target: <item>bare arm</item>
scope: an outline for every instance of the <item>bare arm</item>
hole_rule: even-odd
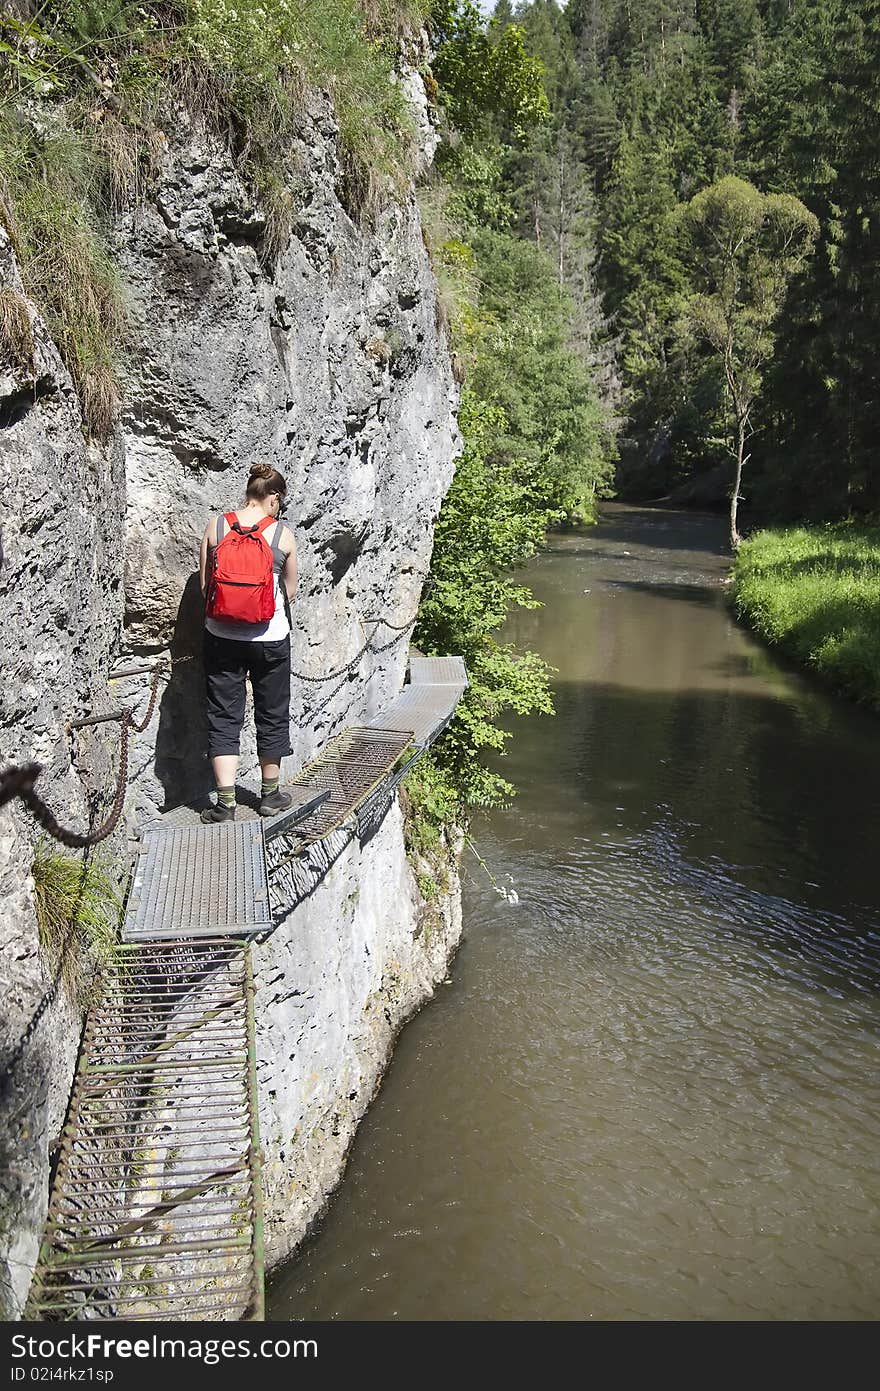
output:
[[[206,527],[200,546],[199,569],[201,590],[203,597],[207,597],[207,587],[210,556],[215,543],[215,522],[212,518]]]
[[[281,574],[289,603],[293,601],[296,593],[298,580],[298,568],[296,548],[292,531],[286,531],[284,538],[289,544],[289,551],[285,545],[286,558]]]

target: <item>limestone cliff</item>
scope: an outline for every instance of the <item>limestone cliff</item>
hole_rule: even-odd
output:
[[[68,735],[65,721],[126,703],[142,709],[144,679],[106,680],[118,659],[187,655],[162,693],[159,716],[133,746],[124,825],[109,844],[121,872],[138,828],[160,809],[205,792],[212,784],[204,750],[199,661],[200,603],[193,566],[206,516],[238,502],[250,462],[265,458],[288,477],[302,579],[293,612],[292,773],[336,730],[371,716],[400,689],[408,655],[408,635],[397,630],[415,612],[430,558],[434,522],[454,467],[456,394],[413,191],[385,204],[370,227],[355,223],[340,203],[337,133],[330,102],[315,96],[289,160],[296,191],[293,225],[280,247],[268,247],[266,220],[224,146],[183,114],[161,150],[149,196],[115,225],[114,246],[129,305],[124,417],[107,447],[84,443],[76,391],[35,305],[29,305],[36,347],[33,373],[0,362],[0,479],[2,483],[2,581],[6,646],[0,690],[0,756],[15,763],[34,756],[46,766],[39,790],[65,820],[82,826],[105,810],[115,779],[118,728],[108,724]],[[460,928],[454,880],[442,909],[428,914],[404,855],[401,815],[395,804],[370,842],[350,845],[315,893],[256,951],[261,1124],[265,1141],[269,1256],[290,1252],[336,1180],[354,1129],[380,1078],[395,1031],[443,975]],[[21,1307],[44,1218],[51,1142],[63,1119],[80,1026],[79,1011],[53,982],[38,945],[30,874],[35,832],[25,815],[0,811],[0,984],[6,1004],[0,1042],[6,1061],[3,1083],[2,1246],[7,1261],[3,1303],[8,1315]],[[365,632],[376,632],[374,647],[341,683],[309,680],[344,664],[363,645]],[[21,289],[12,248],[0,232],[0,282]],[[243,743],[244,780],[255,776],[252,736]]]

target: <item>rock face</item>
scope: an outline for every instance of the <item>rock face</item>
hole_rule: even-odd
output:
[[[422,901],[409,866],[400,853],[403,820],[396,804],[369,843],[347,849],[320,886],[254,953],[257,989],[255,1009],[261,1138],[265,1153],[264,1180],[267,1259],[274,1263],[290,1254],[336,1184],[357,1124],[376,1090],[399,1028],[442,980],[461,933],[459,886],[454,872],[444,897],[435,909]]]
[[[449,482],[456,445],[453,384],[445,345],[437,329],[436,296],[414,199],[384,209],[372,233],[356,225],[339,205],[335,126],[329,106],[320,102],[290,161],[298,171],[299,199],[292,236],[268,265],[265,224],[224,149],[193,131],[161,161],[156,197],[119,235],[119,258],[129,287],[138,343],[124,425],[128,503],[126,521],[126,646],[136,656],[169,646],[177,655],[199,650],[202,611],[193,569],[207,516],[240,504],[250,463],[264,459],[288,478],[301,581],[293,611],[294,753],[303,762],[337,727],[376,712],[400,687],[407,656],[406,635],[396,630],[414,615],[430,558],[434,518]],[[180,706],[198,714],[195,672],[181,668],[163,700],[155,769],[137,780],[138,809],[146,813],[211,786],[199,731],[180,718]],[[374,632],[374,647],[397,641],[382,654],[368,653],[342,684],[314,679],[342,668]],[[253,741],[243,747],[246,771],[256,766]]]
[[[146,677],[106,681],[118,658],[184,657],[161,694],[158,718],[133,744],[124,822],[109,845],[121,870],[131,838],[157,811],[208,791],[199,654],[202,614],[195,569],[200,536],[210,514],[239,505],[250,463],[264,459],[286,475],[300,563],[300,587],[293,610],[292,757],[284,767],[292,773],[336,730],[373,716],[400,688],[407,662],[409,630],[430,560],[434,521],[454,468],[456,395],[414,196],[384,206],[371,225],[358,224],[340,204],[336,128],[329,102],[316,96],[290,160],[296,189],[292,225],[282,239],[269,227],[222,144],[182,120],[160,157],[155,186],[146,203],[117,224],[114,248],[128,296],[131,328],[123,420],[108,448],[85,445],[72,383],[34,306],[27,305],[37,343],[33,373],[0,363],[0,476],[2,480],[4,617],[12,634],[0,694],[2,759],[45,763],[38,790],[68,823],[100,822],[115,785],[118,726],[103,725],[67,736],[64,722],[89,711],[144,705]],[[256,951],[261,1122],[265,1136],[269,1256],[289,1253],[338,1177],[354,1127],[378,1082],[396,1029],[442,977],[460,929],[454,880],[443,908],[428,915],[405,857],[397,805],[368,844],[351,844],[315,893]],[[8,1260],[4,1302],[8,1317],[21,1307],[45,1214],[49,1141],[63,1120],[81,1019],[62,986],[54,988],[37,941],[30,871],[35,832],[26,815],[0,810],[0,980],[9,1006],[4,1021],[4,1130],[10,1138],[2,1229]],[[21,290],[12,250],[0,233],[0,282]],[[250,717],[242,747],[242,781],[259,778]]]
[[[97,794],[115,786],[115,730],[105,725],[67,736],[64,722],[107,702],[105,676],[122,618],[122,566],[119,542],[126,499],[120,442],[101,452],[85,445],[74,386],[40,318],[21,296],[22,286],[9,241],[0,229],[0,283],[26,309],[34,340],[33,363],[21,368],[0,361],[0,489],[2,495],[0,587],[4,634],[0,688],[0,762],[36,759],[46,767],[41,783],[62,821],[85,830],[94,811],[99,821],[108,801]],[[33,901],[34,826],[6,807],[0,811],[0,995],[0,1251],[0,1310],[17,1311],[28,1287],[46,1203],[50,1140],[57,1134],[65,1111],[79,1034],[79,1013],[39,947]],[[121,829],[110,851],[119,857],[126,842]]]

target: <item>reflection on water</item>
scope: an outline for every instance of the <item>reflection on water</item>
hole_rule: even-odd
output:
[[[271,1317],[380,1319],[875,1318],[880,1314],[880,1091],[877,1050],[880,923],[877,853],[878,724],[874,718],[834,700],[782,666],[729,621],[724,602],[723,526],[713,520],[613,506],[597,530],[556,538],[528,575],[545,608],[517,616],[510,634],[556,665],[557,719],[520,721],[503,771],[524,789],[511,809],[477,822],[475,839],[500,882],[516,885],[520,905],[507,904],[468,856],[465,943],[453,967],[453,984],[407,1028],[378,1101],[362,1126],[343,1186],[316,1240],[272,1282]]]

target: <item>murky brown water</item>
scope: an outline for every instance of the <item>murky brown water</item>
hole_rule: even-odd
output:
[[[452,984],[406,1029],[382,1092],[360,1130],[346,1178],[316,1241],[271,1283],[273,1318],[364,1319],[876,1318],[880,1313],[880,1096],[877,1031],[880,1014],[880,723],[791,674],[731,623],[723,604],[723,526],[713,520],[613,507],[598,530],[558,538],[528,572],[544,610],[520,616],[511,634],[558,666],[556,720],[521,720],[504,770],[524,789],[512,809],[476,823],[476,842],[500,882],[516,886],[518,906],[504,901],[469,853],[465,943],[454,964]]]

